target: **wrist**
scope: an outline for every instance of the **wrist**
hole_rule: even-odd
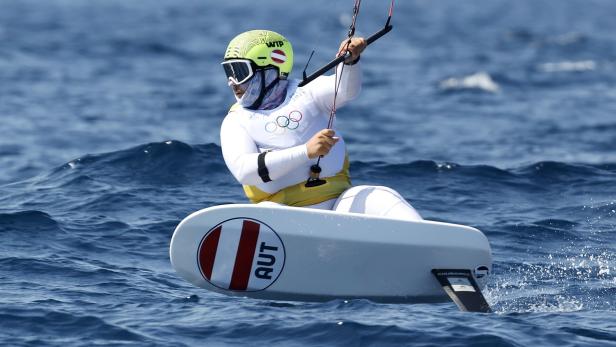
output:
[[[306,159],[314,159],[312,158],[311,158],[310,153],[308,147],[308,143],[306,143],[305,145],[304,143],[303,150],[303,154]]]
[[[358,63],[361,57],[362,56],[358,56],[356,59],[348,63],[345,62],[344,64],[347,65],[354,65]]]

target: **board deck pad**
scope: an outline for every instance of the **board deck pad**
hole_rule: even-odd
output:
[[[406,221],[358,214],[282,206],[263,206],[248,204],[236,204],[210,207],[191,214],[177,226],[170,244],[170,259],[175,270],[183,278],[197,286],[222,294],[274,300],[323,301],[334,299],[364,298],[379,302],[442,302],[449,299],[432,273],[431,269],[483,269],[478,273],[484,280],[489,273],[492,263],[490,246],[485,235],[473,227],[432,221]],[[469,289],[468,283],[453,283],[460,290]]]

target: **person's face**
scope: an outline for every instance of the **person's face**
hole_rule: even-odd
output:
[[[246,59],[232,59],[221,62],[228,79],[228,83],[237,99],[241,98],[245,93],[249,85],[249,81],[254,77],[255,69],[254,63]]]
[[[235,84],[230,81],[229,80],[229,85],[231,88],[233,92],[238,99],[242,97],[246,91],[248,84],[249,81],[246,82],[240,85]]]

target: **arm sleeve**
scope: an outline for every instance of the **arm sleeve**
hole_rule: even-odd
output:
[[[258,174],[258,158],[260,151],[255,143],[244,128],[234,120],[226,117],[221,127],[221,144],[224,161],[236,180],[245,185],[253,185],[265,182]],[[306,145],[304,144],[285,149],[268,152],[265,156],[265,164],[269,172],[269,176],[271,180],[279,179],[292,170],[300,166],[309,162]]]
[[[342,106],[353,99],[358,96],[361,90],[361,75],[360,62],[353,65],[345,65],[342,63],[337,66],[337,74],[342,79],[339,81],[335,81],[337,75],[322,76],[316,79],[311,83],[306,86],[316,104],[325,111],[330,112],[333,106],[336,82],[340,82],[340,86],[336,103],[336,107]]]

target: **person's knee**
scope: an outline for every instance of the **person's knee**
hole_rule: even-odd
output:
[[[378,192],[382,191],[385,192],[389,192],[395,195],[399,195],[397,192],[390,188],[389,187],[381,186],[364,185],[360,185],[358,186],[354,186],[348,189],[341,194],[341,196],[350,195],[357,195],[360,193],[367,193]]]
[[[377,186],[364,185],[351,187],[341,195],[333,208],[338,211],[361,213],[371,215],[384,216],[410,220],[421,220],[421,217],[415,210],[398,192],[391,188],[383,186]]]
[[[361,185],[359,186],[355,186],[348,189],[339,196],[339,201],[352,198],[353,199],[361,199],[365,200],[368,199],[383,199],[386,201],[395,200],[399,200],[406,201],[398,192],[391,188],[384,186]]]
[[[344,196],[348,196],[355,195],[364,190],[372,186],[362,185],[358,185],[360,186],[354,186],[344,191],[341,195],[341,197]]]
[[[372,186],[373,189],[380,191],[389,193],[398,197],[401,197],[401,195],[395,190],[389,187],[383,186]]]
[[[365,189],[370,189],[372,195],[379,196],[382,198],[387,199],[392,199],[405,201],[405,200],[400,193],[393,189],[385,186],[364,186],[368,188]]]

